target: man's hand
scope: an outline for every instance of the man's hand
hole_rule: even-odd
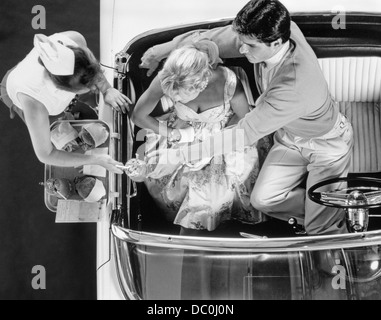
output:
[[[129,104],[133,104],[132,103],[128,97],[123,94],[118,90],[114,88],[109,88],[105,93],[104,99],[105,103],[109,105],[117,111],[120,112],[126,113],[129,109]]]
[[[147,74],[147,75],[149,78],[158,67],[160,62],[156,56],[154,52],[154,50],[152,47],[146,51],[143,55],[141,59],[141,64],[138,66],[141,68],[148,69]]]

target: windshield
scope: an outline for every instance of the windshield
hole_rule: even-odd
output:
[[[122,289],[127,299],[169,300],[190,299],[259,300],[263,299],[288,300],[355,300],[380,299],[380,246],[378,233],[363,234],[363,240],[359,240],[362,235],[346,235],[342,240],[314,242],[313,238],[299,238],[300,244],[296,239],[287,246],[287,239],[280,240],[283,247],[276,248],[276,240],[266,239],[259,240],[253,239],[240,240],[235,243],[231,240],[226,242],[221,241],[214,247],[209,247],[218,239],[195,239],[174,237],[170,238],[157,235],[132,232],[114,225],[113,229],[117,262],[117,271]]]

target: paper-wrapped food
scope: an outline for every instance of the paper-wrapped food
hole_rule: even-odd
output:
[[[109,136],[109,132],[107,130],[102,124],[98,123],[93,123],[83,126],[79,134],[79,138],[81,139],[82,143],[82,149],[85,151],[97,148],[98,147],[106,142]]]
[[[99,201],[106,196],[106,190],[102,181],[94,177],[90,176],[85,176],[81,177],[76,177],[74,181],[75,185],[75,188],[80,197],[87,202],[97,202]]]
[[[60,122],[51,132],[51,141],[56,148],[56,149],[65,151],[70,152],[74,151],[80,148],[80,146],[77,140],[79,136],[78,131],[72,127],[69,122]]]
[[[67,199],[72,195],[74,194],[74,187],[73,183],[69,180],[64,178],[52,178],[47,180],[45,184],[45,188],[48,194],[50,194],[56,196],[61,199]]]
[[[127,175],[131,178],[131,180],[138,182],[143,182],[146,177],[147,169],[147,165],[145,161],[138,159],[132,158],[126,163],[125,167],[125,171]]]

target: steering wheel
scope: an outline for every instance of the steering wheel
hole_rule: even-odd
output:
[[[381,179],[364,177],[356,177],[352,178],[344,177],[339,178],[335,178],[322,181],[312,186],[308,191],[308,195],[311,200],[321,205],[345,209],[348,229],[352,232],[362,232],[367,230],[369,218],[369,209],[379,207],[381,206]]]
[[[308,195],[311,200],[322,205],[340,208],[351,209],[364,209],[375,208],[381,206],[381,179],[364,177],[356,177],[352,178],[344,177],[339,178],[335,178],[322,181],[312,186],[308,191]],[[329,189],[327,186],[337,184],[346,184],[346,187]],[[317,193],[318,189],[324,189]]]

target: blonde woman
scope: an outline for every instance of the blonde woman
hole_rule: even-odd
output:
[[[242,85],[233,71],[221,65],[217,45],[207,39],[200,42],[184,46],[173,51],[156,77],[137,103],[132,115],[133,122],[140,128],[149,129],[152,133],[148,134],[145,146],[146,155],[157,149],[170,149],[179,148],[182,144],[199,142],[225,128],[234,116],[241,119],[251,110]],[[213,231],[223,222],[234,218],[254,222],[260,220],[260,215],[250,204],[250,194],[258,172],[258,153],[255,145],[240,153],[236,152],[183,165],[171,166],[170,161],[166,165],[164,160],[146,158],[148,165],[145,172],[144,181],[151,195],[168,217],[181,227],[181,234],[193,234],[195,230]],[[160,101],[172,102],[173,108],[161,118],[149,116]],[[166,175],[162,176],[158,166],[168,166]],[[237,162],[242,164],[237,166]]]

